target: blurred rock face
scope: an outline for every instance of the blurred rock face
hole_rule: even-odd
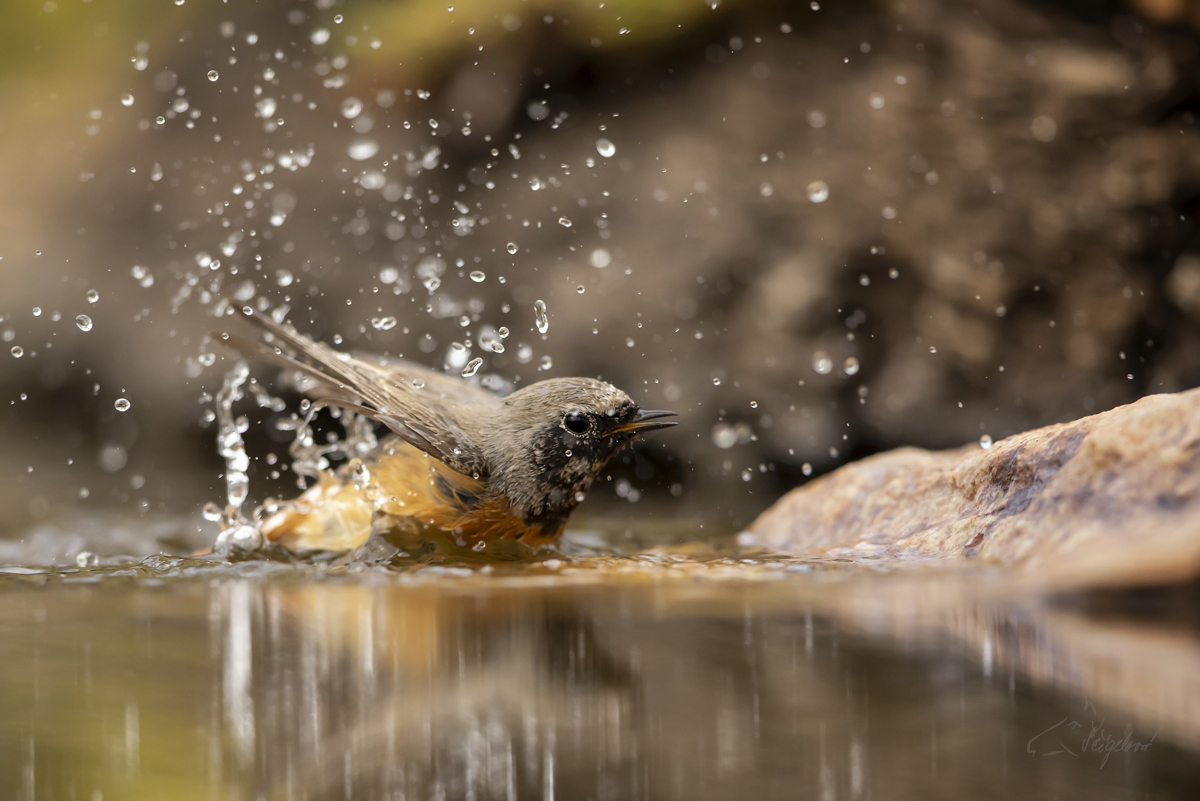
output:
[[[13,472],[33,460],[20,449],[61,441],[119,479],[118,501],[134,471],[188,470],[209,447],[195,397],[216,387],[229,363],[202,333],[231,325],[205,316],[249,303],[286,311],[297,327],[350,348],[389,352],[456,370],[482,356],[482,371],[521,384],[556,375],[602,375],[649,407],[678,409],[685,425],[630,461],[629,478],[643,488],[666,484],[707,513],[726,509],[740,526],[786,482],[901,442],[935,448],[1018,431],[1200,382],[1200,272],[1193,218],[1200,145],[1189,108],[1198,53],[1194,36],[1129,16],[1094,13],[1085,20],[1011,2],[924,2],[798,12],[794,7],[679,14],[679,24],[607,20],[562,3],[538,18],[526,9],[444,20],[422,5],[267,10],[254,19],[191,18],[180,41],[148,47],[147,68],[120,75],[136,102],[113,108],[52,199],[15,238],[3,281],[5,346],[26,350],[0,374],[9,395],[31,390],[43,403],[10,408]],[[548,306],[549,330],[535,328],[534,301]],[[71,321],[84,310],[97,322],[85,335]],[[128,414],[111,411],[120,389],[134,402]],[[194,503],[154,492],[150,503]],[[75,409],[66,425],[50,409]]]

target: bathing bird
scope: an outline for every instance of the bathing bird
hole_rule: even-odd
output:
[[[293,501],[284,502],[261,523],[262,534],[292,551],[344,551],[362,546],[373,531],[396,529],[417,533],[430,528],[451,534],[462,546],[510,539],[534,546],[556,540],[606,463],[637,435],[676,425],[661,418],[676,416],[670,411],[641,409],[626,393],[605,382],[590,378],[554,378],[540,381],[503,396],[459,378],[405,361],[338,351],[246,306],[242,311],[258,331],[255,339],[228,332],[211,335],[246,356],[281,366],[293,384],[315,399],[314,406],[333,406],[384,425],[390,433],[372,452],[334,471],[324,470],[315,484]]]

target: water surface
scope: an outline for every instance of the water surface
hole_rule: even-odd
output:
[[[878,565],[749,557],[697,547],[631,557],[564,557],[531,565],[417,564],[404,569],[152,558],[141,565],[0,574],[0,789],[0,797],[32,799],[344,799],[1101,798],[1195,798],[1200,790],[1196,753],[1160,733],[1147,748],[1111,754],[1080,752],[1087,730],[1099,721],[1120,739],[1130,717],[1082,695],[1032,682],[1011,649],[991,645],[983,657],[912,606],[889,601],[893,615],[837,616],[819,598],[871,596],[869,588],[897,582]],[[1134,741],[1149,741],[1156,732],[1135,726]]]

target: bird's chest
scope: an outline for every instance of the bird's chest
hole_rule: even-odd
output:
[[[390,448],[375,459],[369,489],[376,497],[377,527],[386,527],[390,524],[428,526],[447,532],[469,545],[479,542],[503,539],[518,540],[530,544],[553,540],[561,531],[562,525],[549,526],[528,522],[506,495],[495,492],[485,482],[465,476],[402,442]]]
[[[322,476],[319,483],[263,523],[264,534],[291,550],[351,550],[364,544],[372,531],[400,530],[419,534],[430,528],[443,531],[466,545],[503,539],[535,544],[551,541],[561,533],[562,523],[542,521],[528,522],[504,495],[490,491],[486,483],[461,474],[403,442],[392,441],[356,470],[347,467]]]

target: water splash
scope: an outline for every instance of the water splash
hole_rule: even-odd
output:
[[[221,517],[222,530],[214,549],[223,554],[255,549],[261,546],[262,538],[258,529],[246,523],[241,508],[247,497],[249,486],[248,474],[249,460],[241,434],[241,428],[233,415],[233,404],[244,397],[241,387],[249,378],[249,367],[245,361],[238,361],[225,377],[223,386],[215,398],[218,427],[218,451],[227,464],[225,473],[227,505]]]

